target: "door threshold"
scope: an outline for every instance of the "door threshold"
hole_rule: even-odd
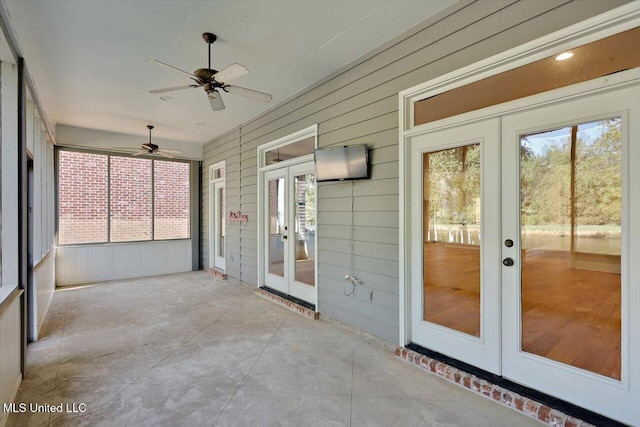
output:
[[[397,357],[478,394],[502,404],[550,426],[581,427],[588,425],[619,427],[624,427],[624,424],[599,414],[531,388],[526,387],[494,374],[412,343],[404,347],[398,347],[395,352]]]
[[[282,306],[307,317],[317,320],[320,314],[315,311],[315,305],[295,297],[283,293],[274,289],[264,286],[263,286],[254,291],[257,295],[270,300]]]
[[[213,275],[215,277],[222,280],[226,280],[227,279],[227,275],[226,272],[216,267],[212,268],[208,268],[209,273]]]

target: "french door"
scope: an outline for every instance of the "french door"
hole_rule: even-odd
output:
[[[523,111],[415,136],[411,140],[411,249],[411,340],[415,343],[622,422],[637,425],[640,419],[640,278],[640,154],[640,85],[548,104]]]
[[[411,320],[413,341],[496,374],[500,374],[500,270],[495,266],[500,264],[500,254],[496,252],[499,242],[500,227],[499,184],[499,118],[422,135],[412,140],[411,157],[412,182],[423,184],[412,186],[411,200],[423,203],[412,203],[411,214],[412,230],[423,230],[412,239],[412,285]]]
[[[315,215],[315,179],[313,162],[306,162],[264,172],[264,202],[265,222],[262,229],[264,234],[264,285],[312,304],[316,304],[315,275],[315,232],[316,228]]]

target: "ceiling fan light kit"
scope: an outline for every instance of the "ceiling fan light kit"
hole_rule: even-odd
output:
[[[196,83],[193,84],[151,90],[149,92],[154,94],[199,87],[202,87],[207,94],[211,107],[215,111],[226,109],[219,90],[229,93],[242,96],[251,99],[263,102],[270,102],[273,97],[269,94],[242,87],[229,85],[228,82],[245,75],[249,73],[248,69],[241,64],[235,63],[219,71],[211,68],[211,46],[217,39],[216,35],[212,33],[207,32],[202,35],[204,40],[208,45],[208,67],[198,69],[191,73],[154,59],[148,57],[147,62],[172,70],[187,76]]]

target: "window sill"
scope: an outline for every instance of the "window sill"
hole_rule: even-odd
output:
[[[88,243],[66,244],[60,244],[55,247],[59,248],[81,247],[102,246],[116,246],[120,245],[143,244],[159,244],[177,242],[185,241],[189,241],[192,239],[190,237],[188,238],[171,239],[155,240],[127,241],[125,242],[100,242]]]
[[[22,289],[19,289],[17,285],[10,286],[8,285],[4,285],[0,287],[0,319],[4,314],[4,313],[11,305],[22,293]]]

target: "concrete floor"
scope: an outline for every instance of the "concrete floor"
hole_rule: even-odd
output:
[[[126,426],[260,426],[264,425],[311,426],[514,426],[541,425],[536,421],[396,359],[391,349],[358,334],[327,322],[310,320],[253,295],[254,288],[218,280],[203,271],[63,289],[56,292],[39,341],[28,347],[28,370],[15,402],[87,404],[85,414],[33,413],[11,414],[8,426]]]

